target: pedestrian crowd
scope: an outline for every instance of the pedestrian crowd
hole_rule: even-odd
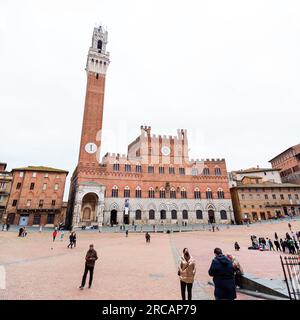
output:
[[[275,231],[273,241],[267,237],[266,238],[262,237],[257,238],[255,234],[250,236],[251,242],[251,246],[247,248],[250,250],[271,251],[275,251],[290,254],[300,254],[300,231],[294,233],[291,228],[290,222],[288,225],[290,232],[286,232],[286,234],[280,239]]]

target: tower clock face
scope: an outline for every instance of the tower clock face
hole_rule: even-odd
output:
[[[85,151],[90,154],[92,154],[96,152],[97,150],[97,145],[94,143],[90,142],[86,144],[85,147]]]
[[[170,153],[170,148],[167,146],[163,146],[161,149],[161,151],[164,156],[168,156]]]

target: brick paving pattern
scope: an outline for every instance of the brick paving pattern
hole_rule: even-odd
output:
[[[261,252],[247,249],[250,244],[250,234],[273,238],[275,230],[281,238],[288,230],[287,221],[277,223],[259,224],[248,226],[231,226],[218,232],[204,231],[185,232],[168,234],[159,233],[151,234],[151,243],[146,245],[144,233],[130,233],[128,238],[122,233],[77,232],[77,248],[67,249],[68,235],[66,231],[64,242],[59,241],[59,236],[53,244],[51,232],[30,232],[26,238],[18,238],[16,232],[0,232],[0,265],[5,266],[7,277],[6,281],[7,287],[4,291],[0,289],[0,299],[107,299],[111,300],[122,299],[130,300],[139,299],[180,299],[180,287],[177,271],[178,260],[183,248],[188,247],[197,264],[197,272],[193,290],[193,299],[213,299],[213,287],[207,284],[210,279],[207,272],[213,257],[213,249],[220,246],[225,253],[230,252],[237,256],[244,269],[248,273],[264,278],[283,278],[279,257],[280,253],[274,252]],[[96,264],[92,289],[79,290],[84,264],[85,254],[90,243],[93,243],[98,253],[99,259]],[[294,231],[300,230],[300,220],[290,222]],[[242,248],[239,252],[234,252],[233,245],[237,240]],[[241,294],[238,294],[238,299],[258,299]]]

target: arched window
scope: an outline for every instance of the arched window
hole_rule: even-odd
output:
[[[141,220],[141,210],[136,210],[135,217],[136,220]]]
[[[192,176],[197,176],[198,174],[198,169],[196,168],[192,168]]]
[[[211,174],[210,173],[209,168],[204,168],[203,171],[203,175],[207,176]]]
[[[155,198],[155,192],[153,188],[151,187],[150,186],[148,193],[149,198]]]
[[[176,197],[176,192],[175,188],[172,187],[170,191],[170,198],[175,199]]]
[[[195,188],[194,191],[194,198],[197,199],[201,199],[201,194],[199,188]]]
[[[182,218],[186,220],[188,219],[188,211],[187,210],[183,210],[182,213]]]
[[[227,220],[227,212],[225,210],[221,210],[220,212],[220,216],[221,220]]]
[[[102,47],[102,41],[100,40],[98,40],[97,45],[97,49],[100,50],[101,53]]]
[[[138,186],[136,189],[135,194],[136,192],[136,198],[141,198],[141,188]]]
[[[203,218],[203,214],[202,210],[196,210],[196,217],[198,220],[202,220]]]
[[[165,198],[165,192],[164,188],[161,188],[159,192],[160,196],[160,198]]]
[[[219,188],[217,193],[218,197],[218,199],[224,199],[224,193],[222,189],[220,188]]]
[[[175,170],[174,167],[169,167],[169,174],[175,174]]]
[[[155,212],[152,208],[150,211],[149,209],[149,220],[155,220]]]
[[[187,197],[187,193],[185,189],[183,187],[181,190],[181,197],[182,199],[186,199]]]
[[[126,198],[130,198],[130,189],[127,185],[124,189],[124,197]]]
[[[161,220],[165,220],[166,218],[166,211],[165,210],[161,210],[160,213],[160,218]]]
[[[176,210],[172,210],[171,213],[171,217],[173,220],[177,219],[177,211]]]
[[[215,174],[216,176],[220,176],[221,174],[221,169],[218,167],[216,167],[215,170]]]
[[[112,191],[112,197],[117,198],[118,196],[118,187],[117,186],[113,186]]]
[[[113,165],[113,171],[119,171],[120,167],[119,163],[117,162],[116,161]]]
[[[206,198],[209,199],[213,199],[213,197],[212,192],[210,188],[209,187],[206,191]]]
[[[129,164],[125,164],[125,172],[131,172],[131,165]]]
[[[137,173],[141,173],[142,169],[141,165],[139,164],[137,164],[136,167],[136,171]]]

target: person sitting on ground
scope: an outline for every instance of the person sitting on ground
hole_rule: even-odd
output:
[[[235,242],[234,247],[235,247],[235,251],[239,251],[240,247],[238,243],[239,242]]]
[[[19,237],[21,237],[23,233],[24,228],[23,230],[22,226],[19,230],[18,238]]]

